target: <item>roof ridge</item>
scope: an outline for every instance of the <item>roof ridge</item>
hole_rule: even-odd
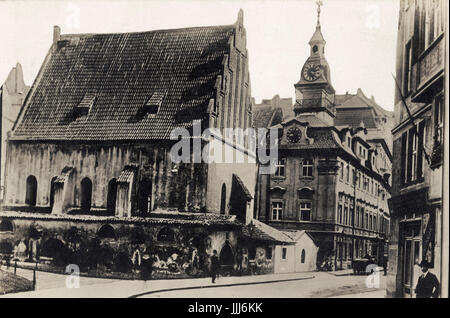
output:
[[[112,35],[135,34],[141,34],[157,32],[171,32],[192,31],[202,29],[212,29],[210,28],[219,29],[233,28],[235,27],[234,23],[229,25],[223,25],[203,26],[199,26],[180,28],[174,28],[160,29],[144,31],[121,32],[94,33],[75,33],[61,34],[61,39],[64,40],[64,38],[73,37],[85,37],[101,35]]]

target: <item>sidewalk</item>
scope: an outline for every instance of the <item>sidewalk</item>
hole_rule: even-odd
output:
[[[1,297],[12,298],[22,297],[33,298],[117,298],[136,297],[157,292],[175,290],[180,290],[200,288],[208,288],[269,283],[298,280],[310,279],[314,278],[314,273],[290,273],[286,274],[276,274],[249,276],[233,277],[220,277],[215,284],[211,283],[211,278],[185,279],[159,280],[142,281],[118,280],[111,282],[99,284],[83,285],[80,281],[80,288],[66,288],[46,289],[5,295]],[[69,276],[63,275],[59,275],[64,282]]]

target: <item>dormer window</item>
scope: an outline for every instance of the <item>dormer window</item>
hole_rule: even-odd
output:
[[[351,137],[349,136],[347,136],[347,145],[350,149],[351,147]]]
[[[75,112],[76,117],[85,116],[88,114],[94,104],[96,99],[95,93],[90,92],[92,93],[86,93],[82,100],[81,101],[76,107]]]
[[[152,94],[152,95],[147,101],[144,106],[144,108],[147,114],[151,114],[156,115],[162,103],[165,93],[160,92],[156,92]]]

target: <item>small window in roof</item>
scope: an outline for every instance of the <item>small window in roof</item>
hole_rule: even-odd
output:
[[[83,116],[88,114],[94,103],[96,99],[96,94],[92,92],[87,92],[79,104],[77,105],[76,110],[76,114],[79,116]]]
[[[147,101],[144,107],[149,114],[157,114],[158,111],[160,106],[161,106],[165,93],[160,92],[156,92],[152,94],[152,95]]]

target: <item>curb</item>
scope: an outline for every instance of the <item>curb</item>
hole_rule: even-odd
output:
[[[238,286],[252,285],[265,284],[281,282],[296,281],[301,280],[312,279],[316,276],[306,276],[306,277],[287,279],[283,279],[267,281],[250,282],[222,284],[220,285],[205,285],[185,287],[171,288],[155,290],[141,293],[137,294],[127,297],[128,298],[137,298],[146,295],[157,293],[174,291],[179,290],[187,290],[207,288],[229,287]]]

